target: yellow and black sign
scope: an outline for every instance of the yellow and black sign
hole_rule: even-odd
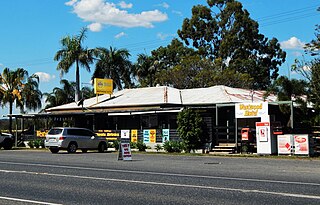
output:
[[[112,94],[113,92],[113,81],[112,79],[108,79],[94,78],[94,90],[95,94]]]

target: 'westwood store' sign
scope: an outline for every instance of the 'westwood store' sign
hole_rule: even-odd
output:
[[[241,103],[235,104],[235,112],[236,118],[254,118],[261,117],[267,115],[268,115],[268,103],[266,102],[262,102],[260,103]]]

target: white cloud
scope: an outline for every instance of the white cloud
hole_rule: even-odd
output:
[[[183,16],[182,12],[176,10],[172,10],[172,13],[178,15],[179,16]]]
[[[91,31],[96,32],[98,32],[102,30],[102,25],[99,23],[93,23],[89,25],[88,26],[88,27]]]
[[[71,0],[67,2],[66,1],[65,5],[70,6],[74,5],[77,1],[78,0]]]
[[[304,43],[296,37],[291,37],[289,40],[281,42],[280,44],[283,49],[293,49],[302,50],[305,45],[305,43]]]
[[[162,40],[164,40],[169,37],[175,37],[175,34],[171,34],[157,33],[157,37]]]
[[[166,9],[168,9],[170,6],[165,2],[162,3],[156,6],[160,6]]]
[[[42,72],[36,72],[35,74],[39,76],[40,80],[40,82],[50,82],[50,80],[55,79],[55,75],[53,75],[51,76],[50,74]]]
[[[115,35],[115,38],[118,39],[124,36],[125,36],[127,35],[123,32],[118,33],[120,34]]]
[[[116,4],[108,2],[104,0],[79,0],[77,1],[73,1],[69,5],[73,7],[73,12],[80,18],[87,22],[94,23],[98,23],[102,25],[110,25],[129,28],[136,27],[143,27],[150,28],[154,27],[153,22],[162,22],[167,20],[168,18],[167,14],[163,13],[158,10],[145,11],[136,14],[132,13],[128,13],[128,11],[119,9]]]
[[[121,2],[120,1],[118,5],[122,8],[124,9],[127,8],[132,8],[133,6],[133,4],[131,3],[127,4],[126,2],[122,1]]]

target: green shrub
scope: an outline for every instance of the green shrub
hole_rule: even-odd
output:
[[[137,148],[137,143],[135,142],[130,142],[130,148],[133,149],[137,149],[138,147]]]
[[[33,144],[35,148],[39,148],[41,147],[39,146],[44,147],[44,143],[42,139],[35,139],[34,141],[33,139]]]
[[[28,145],[30,148],[34,148],[34,140],[30,140],[28,143]]]
[[[157,151],[157,152],[163,149],[163,148],[161,144],[157,144],[155,147]]]
[[[183,149],[184,151],[184,146],[182,142],[176,141],[166,141],[163,145],[163,149],[168,152],[171,153],[175,152],[180,153]]]
[[[144,141],[138,141],[137,143],[137,147],[139,151],[146,151],[147,147],[145,143],[142,142]]]
[[[113,147],[116,148],[114,149],[118,151],[119,149],[120,141],[119,140],[115,140],[114,142],[113,140]]]

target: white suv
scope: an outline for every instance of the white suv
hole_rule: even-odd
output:
[[[49,148],[52,153],[57,153],[61,150],[66,150],[70,153],[75,153],[80,148],[82,152],[86,152],[89,150],[97,150],[100,152],[105,152],[107,149],[107,139],[98,136],[90,130],[85,128],[65,127],[57,127],[49,130],[48,134],[46,135],[45,146],[47,148]]]

